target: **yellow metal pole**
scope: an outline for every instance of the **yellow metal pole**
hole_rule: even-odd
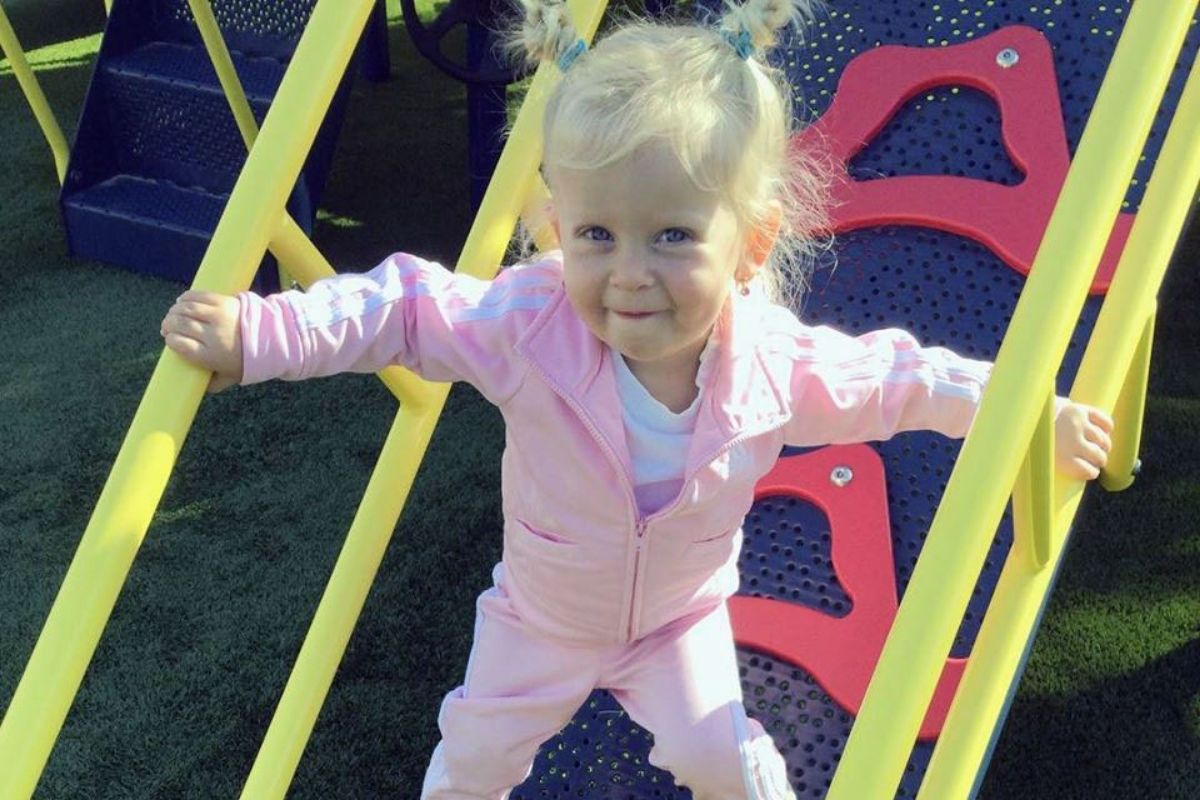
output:
[[[1026,388],[1048,386],[1058,367],[1151,124],[1196,5],[1192,2],[1134,4],[1000,351],[972,431],[968,435],[873,676],[828,794],[829,800],[868,800],[893,797],[913,744],[1037,422],[1044,396]]]
[[[1113,445],[1108,461],[1099,478],[1102,487],[1111,492],[1121,491],[1131,486],[1134,480],[1141,438],[1156,316],[1153,310],[1147,318],[1132,360],[1126,372],[1126,378],[1113,410],[1115,425],[1112,439]]]
[[[189,0],[189,5],[247,149],[251,150],[258,135],[258,126],[208,0]],[[268,247],[286,271],[306,287],[316,281],[337,273],[285,210],[279,229],[272,238]],[[418,395],[425,391],[416,375],[400,367],[389,367],[379,373],[380,378],[401,403],[422,404],[429,400]]]
[[[1047,390],[1047,397],[1025,459],[1017,478],[1013,491],[1014,522],[1031,533],[1025,541],[1024,551],[1036,566],[1043,566],[1049,558],[1054,522],[1052,502],[1055,482],[1054,461],[1054,433],[1053,424],[1055,405],[1055,396],[1053,390]]]
[[[55,162],[57,174],[60,184],[65,180],[69,157],[69,148],[58,122],[25,56],[24,52],[7,16],[0,2],[0,49],[8,59],[19,84],[50,147]]]
[[[209,378],[209,373],[164,350],[32,655],[0,727],[0,798],[28,798],[34,789],[160,498]],[[228,294],[246,287],[280,218],[285,199],[295,181],[370,10],[372,0],[362,0],[352,7],[342,0],[319,0],[263,127],[261,142],[248,159],[201,265],[194,286]]]
[[[248,800],[284,798],[319,713],[411,486],[448,393],[448,384],[431,385],[429,407],[408,421],[416,430],[395,422],[279,704],[241,795]],[[557,68],[548,65],[539,68],[517,118],[457,264],[457,272],[485,279],[493,277],[511,238],[526,194],[541,158],[541,125],[545,104],[558,76]],[[580,36],[590,41],[604,12],[607,0],[571,0],[568,4]]]
[[[1200,59],[1193,65],[1124,252],[1086,350],[1070,395],[1073,399],[1112,411],[1126,383],[1126,372],[1144,368],[1149,333],[1146,326],[1174,246],[1185,223],[1200,177]],[[1056,549],[1051,552],[1048,567],[1038,570],[1016,555],[1019,547],[1014,543],[973,649],[969,663],[923,781],[920,797],[932,800],[967,797],[976,779],[997,721],[1004,708],[1053,575],[1064,550],[1065,539],[1082,494],[1082,483],[1060,479],[1055,494]],[[1117,431],[1137,421],[1117,414]]]
[[[194,18],[234,117],[240,133],[248,150],[252,148],[258,133],[258,128],[253,112],[237,74],[229,51],[221,34],[218,23],[208,0],[187,0]]]

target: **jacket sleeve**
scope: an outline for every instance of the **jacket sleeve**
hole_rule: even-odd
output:
[[[491,282],[453,273],[441,266],[406,254],[395,254],[366,274],[345,273],[314,283],[307,292],[289,291],[263,298],[248,292],[239,294],[244,385],[272,379],[297,380],[346,372],[374,372],[390,365],[399,364],[432,381],[464,380],[474,384],[492,403],[501,403],[517,390],[525,370],[514,361],[513,345],[521,331],[545,304],[561,280],[552,262],[532,264],[503,271]]]
[[[992,363],[964,358],[943,347],[922,347],[913,336],[902,330],[888,329],[853,337],[827,327],[805,328],[797,343],[791,388],[793,416],[784,434],[787,444],[801,446],[883,440],[905,430],[932,430],[954,438],[964,437],[974,417],[991,370]]]

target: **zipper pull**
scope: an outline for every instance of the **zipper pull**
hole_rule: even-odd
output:
[[[646,532],[647,524],[644,519],[638,519],[636,526],[636,535],[639,540],[643,538]]]

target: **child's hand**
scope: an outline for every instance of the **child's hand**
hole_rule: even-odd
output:
[[[215,393],[240,382],[243,371],[243,361],[239,327],[239,300],[235,297],[208,292],[188,291],[182,294],[168,312],[161,325],[161,332],[168,347],[192,363],[214,372],[208,388],[209,393]]]
[[[1112,445],[1110,436],[1113,428],[1113,420],[1099,409],[1058,398],[1055,422],[1055,458],[1058,471],[1062,474],[1078,480],[1092,480],[1099,476],[1101,470],[1106,464]]]

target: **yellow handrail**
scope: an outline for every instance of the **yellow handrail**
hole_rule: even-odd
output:
[[[25,56],[24,52],[7,16],[0,2],[0,50],[7,57],[19,84],[50,147],[55,163],[57,175],[60,184],[64,183],[69,157],[69,148],[60,126]]]
[[[0,798],[23,798],[32,793],[151,520],[211,375],[164,349],[47,620],[0,727]],[[229,294],[247,287],[283,211],[285,200],[296,180],[372,6],[372,1],[319,0],[273,103],[255,148],[241,173],[195,279],[194,287]]]
[[[1015,520],[1019,520],[1022,528],[1030,532],[1024,551],[1038,568],[1047,563],[1052,546],[1053,519],[1052,500],[1056,477],[1054,470],[1054,429],[1055,393],[1049,390],[1039,416],[1036,428],[1013,490],[1013,511]]]
[[[395,421],[327,587],[242,794],[243,798],[258,800],[283,797],[287,791],[387,545],[406,500],[449,389],[447,384],[434,384],[430,405],[419,414],[403,407]],[[536,176],[541,154],[541,124],[545,103],[559,76],[556,66],[543,65],[534,77],[458,261],[457,272],[487,279],[493,277],[511,238],[528,192],[540,188],[529,176]],[[600,23],[607,0],[568,0],[578,34],[589,41]]]
[[[1133,402],[1133,395],[1145,388],[1136,376],[1146,372],[1156,297],[1200,180],[1200,59],[1195,60],[1117,270],[1091,336],[1070,394],[1072,399],[1114,411],[1116,439],[1126,435],[1137,448],[1130,430],[1140,428],[1140,398],[1136,401],[1137,413],[1126,410]],[[1049,568],[1038,570],[1011,554],[1003,570],[942,733],[925,776],[920,797],[935,800],[968,796],[1020,665],[1063,550],[1061,544],[1050,555]],[[1083,491],[1079,481],[1059,481],[1054,498],[1056,540],[1063,542]],[[1123,461],[1132,465],[1132,451]],[[1017,529],[1018,540],[1025,532]]]
[[[972,430],[968,435],[873,676],[828,794],[829,800],[869,800],[893,796],[1034,431],[1045,395],[1025,388],[1050,386],[1073,328],[1189,24],[1197,2],[1138,3],[1133,6],[1003,344]]]
[[[1147,316],[1130,364],[1126,372],[1126,378],[1114,406],[1113,417],[1122,424],[1113,431],[1113,445],[1108,461],[1099,478],[1100,484],[1109,491],[1121,491],[1132,485],[1136,473],[1147,389],[1156,315],[1153,306]]]

